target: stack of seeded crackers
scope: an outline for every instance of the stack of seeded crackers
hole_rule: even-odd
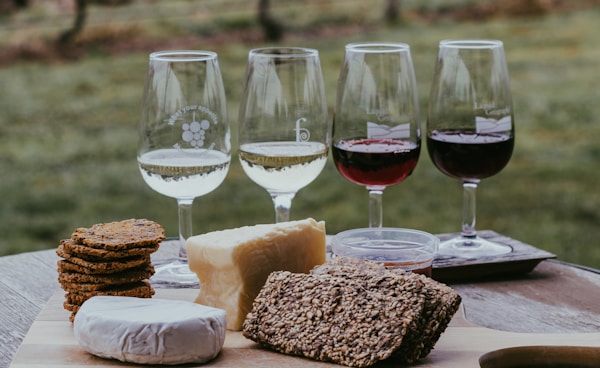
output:
[[[155,293],[148,279],[155,273],[151,260],[150,255],[157,250],[161,241],[165,239],[164,229],[158,223],[144,219],[129,219],[124,221],[99,224],[94,225],[89,228],[79,228],[74,231],[70,239],[61,240],[56,252],[62,259],[58,261],[58,281],[66,292],[65,297],[64,308],[72,312],[69,320],[73,321],[77,312],[82,304],[88,299],[97,295],[128,296],[150,298]]]

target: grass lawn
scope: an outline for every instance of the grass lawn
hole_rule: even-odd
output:
[[[218,17],[218,1],[206,0],[207,12],[198,12],[191,1],[155,2],[140,8],[138,0],[124,10],[92,8],[89,27],[83,37],[109,37],[152,40],[146,47],[134,46],[131,51],[114,53],[103,48],[91,49],[74,61],[43,60],[5,64],[0,69],[0,169],[4,174],[0,184],[0,255],[54,247],[76,227],[140,216],[161,222],[170,237],[177,234],[176,200],[160,196],[148,188],[142,180],[136,165],[137,125],[148,53],[159,47],[209,48],[218,52],[225,83],[231,124],[234,128],[248,50],[266,44],[248,35],[257,34],[250,8],[245,5]],[[456,22],[446,18],[429,23],[413,16],[419,6],[417,1],[406,1],[408,19],[392,27],[376,23],[379,12],[359,2],[319,1],[320,6],[277,8],[276,16],[290,20],[290,32],[281,44],[314,47],[320,51],[330,107],[334,100],[337,78],[345,44],[356,41],[396,41],[410,43],[418,80],[424,125],[427,97],[439,40],[447,38],[495,38],[504,40],[512,83],[517,134],[515,153],[505,171],[481,183],[478,198],[478,229],[490,229],[557,254],[559,259],[600,268],[600,189],[600,143],[600,126],[596,117],[600,115],[600,39],[594,34],[600,19],[600,7],[535,17],[497,18],[481,21]],[[438,234],[460,230],[461,192],[460,183],[444,176],[433,167],[424,148],[416,170],[408,180],[384,191],[384,226],[417,228]],[[271,201],[266,192],[248,179],[242,171],[234,154],[233,166],[224,184],[211,194],[197,199],[194,206],[194,224],[196,233],[275,220]],[[319,178],[296,195],[290,216],[294,219],[309,217],[325,220],[329,233],[367,225],[367,191],[341,178],[330,161]],[[71,19],[55,15],[52,24],[33,11],[6,18],[12,21],[0,27],[0,47],[41,38],[69,25]],[[241,37],[219,37],[226,30]],[[227,0],[227,4],[246,2]],[[45,14],[59,11],[45,9]]]

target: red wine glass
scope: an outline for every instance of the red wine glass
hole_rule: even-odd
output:
[[[416,81],[409,45],[400,43],[355,43],[346,45],[344,61],[339,75],[333,125],[332,155],[337,169],[343,177],[356,184],[365,186],[369,193],[369,227],[382,227],[382,196],[384,188],[404,181],[413,171],[419,158],[421,143],[420,119]]]
[[[505,254],[513,251],[510,246],[491,242],[478,236],[475,229],[476,219],[476,190],[480,180],[493,176],[502,170],[510,160],[513,151],[515,134],[513,112],[508,71],[502,42],[495,40],[445,40],[440,43],[428,107],[426,141],[429,155],[435,166],[445,175],[463,181],[463,199],[462,230],[461,235],[440,243],[438,254],[463,258],[475,258]]]

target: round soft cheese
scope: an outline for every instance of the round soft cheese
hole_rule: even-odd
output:
[[[74,335],[79,344],[88,352],[100,357],[117,359],[124,362],[131,362],[143,364],[168,364],[201,363],[214,359],[223,347],[226,330],[226,315],[224,310],[184,301],[116,296],[96,296],[87,300],[77,313],[74,322]]]

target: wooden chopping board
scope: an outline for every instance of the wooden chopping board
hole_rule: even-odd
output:
[[[564,334],[529,334],[498,331],[476,326],[467,321],[461,308],[428,357],[413,366],[418,367],[454,367],[458,368],[478,367],[478,359],[484,353],[506,347],[538,345],[600,346],[600,333]],[[15,368],[90,367],[130,367],[139,365],[124,363],[118,361],[99,358],[87,353],[79,346],[74,337],[72,326],[68,319],[70,313],[63,309],[64,293],[54,294],[39,314],[22,343],[10,367]],[[228,332],[223,350],[215,360],[203,365],[183,365],[187,367],[279,367],[294,368],[339,366],[334,364],[317,362],[304,358],[289,356],[263,349],[253,342],[243,337],[240,332]],[[156,289],[155,298],[176,299],[193,301],[199,290],[191,289]],[[400,367],[398,363],[389,361],[380,363],[375,367]]]

